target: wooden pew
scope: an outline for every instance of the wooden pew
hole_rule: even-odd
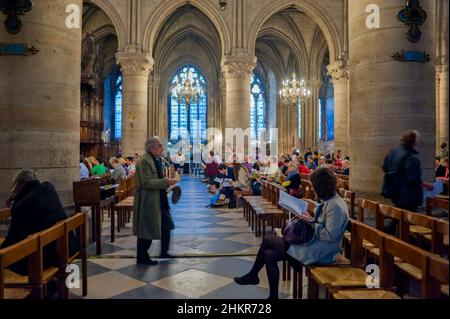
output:
[[[425,299],[440,294],[441,290],[440,287],[432,283],[433,281],[428,270],[429,266],[430,258],[442,260],[442,258],[432,254],[392,236],[387,235],[385,239],[385,252],[392,261],[396,257],[402,260],[404,265],[409,265],[417,269],[418,274],[416,276],[421,288],[421,297]],[[396,287],[400,287],[404,285],[404,277],[398,275],[398,272],[393,272],[395,279],[393,283]],[[404,292],[399,289],[398,293],[402,296]],[[447,273],[448,271],[448,261],[446,261]],[[396,263],[394,264],[398,267],[402,264]],[[447,281],[448,283],[448,276]]]
[[[39,280],[39,268],[34,266],[39,263],[39,241],[37,235],[33,235],[13,245],[0,250],[0,299],[23,299],[32,297],[38,295],[41,288]],[[27,287],[23,288],[7,288],[5,284],[5,280],[7,276],[5,272],[9,270],[7,268],[18,261],[22,260],[24,258],[28,258],[29,272],[29,276],[27,276]]]
[[[361,198],[358,200],[359,204],[359,210],[358,221],[362,222],[366,222],[367,216],[369,213],[373,219],[375,219],[377,215],[378,207],[378,203],[367,199],[363,199]]]
[[[438,208],[443,209],[447,211],[448,214],[449,210],[449,201],[450,200],[441,198],[433,197],[428,197],[426,200],[426,211],[428,216],[432,216],[432,213],[434,208]]]
[[[446,259],[434,256],[430,256],[428,259],[428,273],[426,279],[425,293],[427,298],[434,299],[438,299],[442,297],[442,294],[448,298],[449,294],[449,261]]]
[[[314,200],[315,198],[315,196],[314,191],[313,191],[311,182],[308,180],[301,180],[302,198],[303,199],[309,199]]]
[[[36,283],[39,288],[35,290],[35,297],[41,299],[45,296],[47,284],[55,277],[58,281],[58,292],[63,291],[65,284],[65,273],[62,266],[67,264],[67,243],[65,229],[65,222],[63,221],[46,230],[36,233],[38,240],[38,261],[29,266],[29,268],[37,267],[37,274]],[[30,280],[28,275],[23,276],[8,269],[9,270],[5,270],[4,277],[6,287],[15,288],[29,288],[28,284]],[[44,268],[44,256],[43,254],[44,248],[53,243],[56,243],[56,247],[57,265]],[[63,298],[60,294],[58,297]]]
[[[442,220],[434,219],[431,227],[431,231],[432,231],[431,235],[424,235],[425,238],[431,241],[431,252],[438,255],[443,256],[448,256],[449,250],[449,222]]]
[[[77,259],[81,259],[82,288],[82,295],[85,296],[87,295],[88,282],[87,281],[88,276],[87,273],[87,251],[86,234],[87,232],[86,227],[86,223],[87,217],[85,213],[77,213],[65,220],[65,235],[68,255],[67,260],[67,264],[71,264]],[[70,255],[69,246],[69,235],[71,232],[75,232],[79,247],[79,251],[76,252],[72,255]],[[65,298],[68,298],[67,291],[65,291]]]
[[[357,221],[351,219],[352,238],[351,257],[351,265],[345,265],[309,266],[308,277],[308,299],[313,298],[318,298],[319,294],[319,287],[325,287],[327,298],[331,297],[334,290],[342,288],[365,288],[368,274],[362,269],[365,265],[365,256],[363,242],[367,241],[371,243],[380,250],[382,257],[384,250],[384,234],[376,229]],[[393,274],[388,270],[393,267],[389,261],[380,257],[380,287],[389,287],[391,280],[390,276]]]

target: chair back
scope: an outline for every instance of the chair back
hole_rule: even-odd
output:
[[[378,203],[367,199],[359,199],[359,213],[358,220],[362,222],[364,222],[367,217],[368,214],[372,214],[373,217],[376,218],[378,209]]]
[[[40,264],[39,255],[39,250],[40,252],[38,236],[36,235],[31,235],[25,239],[15,244],[0,250],[0,299],[5,299],[5,269],[18,261],[28,257],[29,262],[28,283],[30,285],[35,286],[39,285],[39,268],[34,266]]]
[[[402,210],[398,208],[383,204],[379,204],[376,213],[375,227],[380,231],[384,231],[385,224],[384,223],[385,220],[388,219],[394,220],[398,222],[398,225],[401,225],[402,222],[403,210]],[[398,237],[398,230],[396,233]]]

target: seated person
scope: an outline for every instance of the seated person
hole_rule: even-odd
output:
[[[285,187],[286,187],[289,194],[294,197],[299,198],[300,196],[300,191],[299,189],[301,185],[301,179],[300,175],[296,169],[295,165],[292,162],[288,169],[286,181],[281,185]]]
[[[89,170],[84,161],[84,159],[81,155],[80,158],[80,178],[81,180],[88,179],[89,177]]]
[[[233,193],[233,180],[227,176],[227,166],[224,164],[220,164],[218,167],[218,173],[215,179],[214,178],[214,182],[218,182],[220,185],[220,193],[225,195],[227,199],[232,200],[234,200]]]
[[[341,250],[341,243],[349,218],[348,208],[345,202],[337,193],[336,176],[329,168],[321,168],[310,175],[312,186],[321,203],[316,209],[314,220],[309,214],[301,215],[305,220],[313,222],[315,231],[313,237],[308,243],[291,245],[287,243],[283,237],[265,237],[261,245],[252,268],[246,275],[234,278],[235,282],[241,285],[259,285],[259,273],[265,265],[269,282],[270,292],[269,299],[278,299],[279,274],[278,261],[287,261],[296,269],[302,264],[306,265],[321,264],[327,264],[335,262],[337,256]]]
[[[317,167],[316,163],[315,162],[313,157],[312,156],[308,156],[307,161],[307,168],[311,171],[315,170]]]
[[[347,176],[349,176],[350,170],[350,164],[349,160],[343,160],[342,163],[342,175]]]
[[[111,177],[114,183],[116,184],[120,183],[121,178],[122,179],[126,179],[127,176],[124,167],[122,166],[117,158],[114,157],[110,159],[110,163],[113,168],[111,172]]]
[[[435,160],[435,176],[436,178],[441,177],[445,177],[446,172],[446,168],[443,164],[444,161],[441,162],[441,161],[440,157],[436,157]]]
[[[284,160],[280,168],[283,175],[287,175],[288,167],[289,169],[290,160],[288,159],[284,159]]]
[[[280,184],[281,180],[281,176],[282,174],[281,170],[278,166],[277,164],[277,160],[276,156],[272,156],[270,159],[270,166],[268,170],[267,169],[268,181],[273,182]]]
[[[17,174],[9,197],[6,204],[11,208],[11,222],[9,231],[5,241],[1,244],[0,249],[16,244],[30,235],[41,231],[50,228],[58,222],[68,218],[57,193],[53,185],[49,182],[40,182],[35,171],[30,169],[24,169]],[[56,242],[45,247],[44,252],[44,268],[58,265],[56,250]],[[22,275],[28,275],[27,259],[23,259],[9,267],[14,271]],[[77,248],[75,237],[71,233],[69,249],[73,255]]]
[[[305,174],[309,175],[310,173],[310,171],[306,165],[304,164],[302,159],[300,158],[299,164],[298,171],[300,174]]]
[[[92,173],[93,176],[101,176],[106,174],[107,173],[107,169],[105,165],[102,164],[103,160],[101,159],[97,159],[92,157],[93,164]]]

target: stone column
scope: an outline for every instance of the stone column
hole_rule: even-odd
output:
[[[328,71],[331,76],[334,89],[334,151],[341,150],[343,154],[348,154],[349,132],[349,127],[348,118],[349,114],[348,109],[349,108],[348,101],[348,76],[347,67],[344,61],[336,61],[328,66]]]
[[[148,83],[148,93],[149,99],[148,104],[149,102],[148,113],[148,136],[152,136],[157,135],[164,139],[166,138],[167,134],[163,134],[166,133],[162,131],[160,123],[161,117],[160,115],[163,111],[162,107],[168,106],[165,104],[161,105],[159,102],[159,78],[154,76],[150,76]]]
[[[65,10],[67,5],[74,4],[82,7],[82,0],[62,0],[56,2],[52,0],[35,1],[32,10],[19,18],[24,22],[22,31],[14,35],[8,34],[2,22],[7,18],[1,13],[0,43],[27,43],[40,49],[36,55],[26,56],[0,56],[0,63],[0,207],[3,206],[11,188],[13,178],[18,171],[24,168],[34,168],[42,181],[51,181],[55,186],[64,205],[73,204],[72,191],[72,182],[79,179],[80,107],[81,29],[68,29],[65,24],[66,17]]]
[[[240,128],[245,131],[249,128],[250,122],[249,113],[250,115],[250,87],[252,71],[256,65],[256,57],[252,56],[226,56],[222,61],[222,71],[226,81],[225,128]]]
[[[438,0],[438,10],[437,15],[438,19],[437,23],[438,27],[437,34],[438,62],[436,69],[437,112],[437,143],[438,155],[440,152],[440,144],[444,142],[449,143],[449,74],[448,51],[449,41],[448,43],[449,35],[449,1],[443,0]]]
[[[365,9],[373,0],[350,0],[349,5],[349,67],[350,81],[349,86],[350,98],[349,102],[350,122],[350,139],[351,169],[350,184],[351,188],[366,193],[380,194],[383,175],[382,166],[385,155],[393,148],[397,146],[402,135],[406,130],[415,129],[421,132],[421,143],[419,148],[424,180],[431,181],[433,176],[433,158],[435,150],[436,125],[435,120],[435,81],[433,60],[427,63],[416,63],[400,62],[392,58],[393,53],[404,50],[425,51],[431,55],[434,45],[434,1],[420,1],[421,6],[428,13],[428,19],[420,28],[422,32],[421,40],[415,44],[408,41],[405,35],[405,26],[398,20],[397,15],[404,7],[405,1],[380,0],[376,3],[380,8],[381,24],[379,29],[368,29],[365,22],[367,17]]]
[[[153,65],[153,59],[149,54],[139,53],[116,53],[117,64],[120,64],[123,78],[123,120],[122,155],[129,156],[135,153],[143,154],[146,140],[151,132],[148,132],[148,77]],[[135,117],[133,119],[131,124],[131,117]]]
[[[449,144],[449,72],[448,57],[447,62],[443,64],[437,66],[437,73],[438,96],[439,100],[437,102],[438,107],[437,109],[438,113],[437,115],[438,119],[437,126],[438,134],[437,149],[440,149],[440,144],[444,142]],[[439,152],[436,154],[439,155]]]

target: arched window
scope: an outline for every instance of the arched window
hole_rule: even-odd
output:
[[[122,84],[122,76],[119,74],[116,80],[115,86],[116,90],[115,89],[114,106],[114,133],[115,139],[121,139],[122,137],[122,115],[123,109],[122,111],[123,105]]]
[[[250,126],[251,134],[250,136],[252,140],[258,140],[260,130],[266,128],[266,98],[264,89],[262,83],[254,72],[251,78],[250,105]]]
[[[184,130],[188,131],[192,142],[194,138],[199,136],[203,144],[206,143],[207,113],[207,98],[206,89],[207,85],[205,79],[198,69],[193,66],[184,66],[174,77],[171,82],[171,88],[177,83],[177,79],[182,82],[186,77],[187,72],[189,70],[194,81],[198,80],[199,85],[203,88],[198,101],[187,106],[183,99],[180,100],[176,94],[170,90],[168,102],[169,106],[168,112],[169,116],[169,141],[174,144],[182,139],[182,135]]]

